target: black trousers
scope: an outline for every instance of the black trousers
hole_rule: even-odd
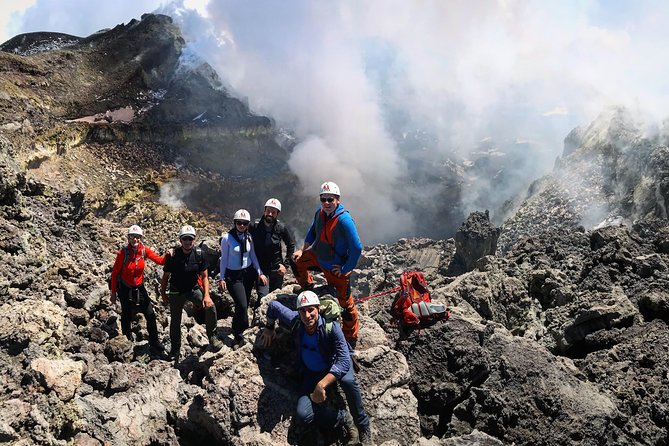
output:
[[[224,278],[228,291],[232,297],[235,305],[235,309],[232,324],[232,328],[235,336],[240,336],[249,327],[248,310],[251,294],[258,276],[253,267],[248,267],[244,269],[236,270],[226,269]]]
[[[131,288],[120,282],[117,294],[121,304],[121,324],[122,332],[128,339],[132,341],[131,326],[132,320],[136,312],[142,312],[145,316],[147,323],[147,328],[149,335],[149,341],[153,344],[158,342],[158,332],[157,328],[156,315],[144,284],[142,284],[137,287]]]
[[[265,296],[273,291],[282,287],[285,276],[278,274],[278,271],[272,271],[268,274],[266,274],[268,278],[268,285],[262,285],[258,279],[256,286],[256,289],[258,296],[254,309],[256,309],[259,307],[261,299]]]

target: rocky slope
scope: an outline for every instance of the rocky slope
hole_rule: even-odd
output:
[[[183,328],[185,359],[177,366],[149,355],[145,322],[140,315],[134,323],[135,345],[119,335],[118,314],[110,303],[106,282],[117,244],[123,241],[125,227],[140,221],[149,245],[161,250],[173,245],[180,224],[193,223],[215,259],[217,236],[227,226],[219,214],[171,208],[159,201],[161,189],[175,179],[195,182],[204,202],[218,192],[231,196],[230,207],[246,199],[251,178],[233,178],[211,160],[201,165],[190,163],[199,140],[211,134],[211,145],[234,138],[235,145],[280,154],[266,119],[254,116],[222,90],[210,114],[223,117],[218,122],[193,122],[188,112],[175,119],[181,95],[198,96],[184,77],[208,78],[206,67],[182,77],[175,68],[182,43],[167,17],[145,16],[143,20],[27,56],[0,52],[0,297],[0,441],[13,444],[85,445],[294,444],[303,431],[292,422],[296,390],[285,361],[285,343],[265,352],[256,341],[261,326],[249,328],[243,348],[231,349],[229,297],[218,296],[221,317],[218,332],[227,345],[217,353],[208,352],[205,330],[190,307]],[[452,240],[404,239],[392,244],[366,247],[354,275],[354,295],[365,296],[394,287],[402,270],[419,269],[426,274],[434,299],[451,307],[452,319],[400,338],[388,312],[392,296],[380,296],[361,303],[362,325],[357,355],[358,372],[377,445],[572,445],[620,444],[666,445],[669,441],[669,327],[669,229],[666,212],[668,181],[666,131],[648,137],[624,110],[614,110],[567,136],[564,154],[552,174],[537,181],[501,229],[492,227],[485,212],[472,214]],[[109,48],[118,38],[128,50],[122,64],[135,63],[132,77],[124,76],[119,60],[105,61],[97,49]],[[123,38],[133,33],[157,41],[147,54]],[[169,310],[156,304],[161,338],[168,344]],[[130,106],[138,116],[128,122],[105,112]],[[315,433],[315,444],[338,444],[337,432]],[[146,279],[154,299],[160,268],[151,267]],[[18,51],[39,38],[8,41],[2,49]],[[292,300],[292,280],[268,299]],[[271,187],[292,187],[295,180],[286,175]],[[198,115],[207,101],[194,100]],[[67,122],[88,115],[91,121]]]

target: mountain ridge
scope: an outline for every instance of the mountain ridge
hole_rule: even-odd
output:
[[[245,332],[246,346],[233,349],[230,324],[232,303],[229,295],[211,291],[220,309],[218,333],[226,344],[218,353],[208,352],[206,334],[195,309],[188,307],[183,321],[184,360],[176,366],[150,355],[145,321],[139,316],[133,323],[134,345],[119,334],[117,309],[111,305],[106,282],[117,247],[124,243],[126,227],[138,223],[144,228],[147,245],[162,251],[174,246],[181,224],[194,224],[206,255],[216,258],[219,234],[229,228],[231,211],[278,191],[290,192],[291,214],[313,216],[296,178],[273,162],[277,177],[259,179],[267,170],[240,177],[261,155],[284,162],[290,147],[279,146],[271,118],[254,116],[242,101],[229,97],[206,112],[230,111],[229,121],[192,121],[202,113],[206,97],[191,92],[215,92],[215,75],[205,65],[195,83],[185,81],[176,74],[182,45],[179,32],[167,16],[148,16],[83,39],[109,49],[130,32],[142,32],[158,43],[142,63],[129,64],[130,70],[91,47],[79,50],[75,45],[22,56],[0,51],[0,266],[0,440],[17,444],[84,445],[295,444],[305,431],[292,422],[297,389],[285,372],[286,344],[262,350],[256,325]],[[669,178],[666,131],[646,135],[628,110],[617,108],[567,135],[563,154],[552,173],[535,181],[510,218],[496,229],[485,211],[471,214],[452,239],[407,238],[366,247],[353,274],[353,293],[357,298],[393,288],[403,270],[424,271],[434,300],[451,307],[452,319],[401,337],[389,314],[391,294],[361,303],[361,339],[357,347],[358,376],[377,445],[445,445],[666,444],[669,433],[669,377],[665,365],[669,357],[669,235],[666,212]],[[219,164],[238,151],[192,161],[213,147],[226,151],[230,145],[246,154],[234,171]],[[261,313],[275,297],[291,306],[293,279],[289,275],[286,286],[261,302]],[[193,189],[179,197],[186,206],[172,207],[163,202],[169,186]],[[168,308],[156,304],[160,338],[168,344]],[[160,268],[149,266],[145,280],[153,300]],[[117,120],[110,112],[130,105],[137,115],[130,121]],[[320,444],[340,444],[335,432],[313,432]],[[142,45],[125,45],[131,60],[142,52]],[[176,105],[192,95],[194,100],[173,114]],[[150,73],[153,67],[170,74],[164,79]],[[69,122],[83,116],[93,116],[92,122]],[[225,205],[214,201],[216,195],[226,195]]]

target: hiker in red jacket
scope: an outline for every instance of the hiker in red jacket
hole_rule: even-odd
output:
[[[134,312],[139,311],[144,313],[147,323],[147,327],[149,334],[149,343],[152,353],[159,355],[164,355],[164,347],[158,338],[156,315],[144,284],[144,277],[145,259],[148,258],[157,264],[164,265],[168,254],[160,256],[142,243],[143,229],[137,225],[132,225],[128,230],[128,244],[118,251],[112,272],[111,289],[111,302],[115,305],[118,297],[121,303],[121,326],[123,334],[132,342],[131,324]]]

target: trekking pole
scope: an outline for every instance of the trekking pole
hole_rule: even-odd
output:
[[[364,301],[368,300],[372,298],[388,294],[398,291],[401,289],[401,285],[386,291],[381,292],[364,297],[359,298],[354,300],[354,303],[357,304]]]

